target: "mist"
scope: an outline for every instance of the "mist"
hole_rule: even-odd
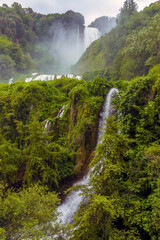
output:
[[[76,63],[82,54],[83,52],[83,36],[81,36],[80,30],[78,26],[72,29],[68,29],[64,27],[60,22],[56,26],[52,26],[51,31],[53,31],[53,37],[51,42],[51,46],[50,53],[53,57],[54,61],[54,70],[53,68],[54,73],[62,73],[67,74],[65,73],[70,73],[70,66]]]
[[[101,17],[107,19],[107,21],[102,21],[100,28],[98,24],[92,25],[85,27],[84,22],[80,22],[78,17],[77,17],[77,13],[71,11],[67,11],[67,18],[63,18],[63,20],[56,20],[52,25],[44,41],[40,43],[41,49],[43,52],[43,56],[39,60],[38,66],[39,66],[38,72],[45,74],[71,74],[73,70],[72,66],[77,63],[80,58],[85,51],[90,45],[94,41],[98,39],[102,35],[105,33],[102,31],[102,26],[105,28],[109,28],[109,31],[113,26],[112,21],[108,21],[109,17]],[[72,14],[76,15],[76,17],[72,22],[73,16]],[[69,18],[68,15],[72,15],[72,18]]]

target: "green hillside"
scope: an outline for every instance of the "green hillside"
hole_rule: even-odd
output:
[[[3,82],[8,81],[12,77],[16,76],[20,74],[26,74],[35,71],[49,73],[53,73],[56,67],[58,72],[59,63],[59,59],[57,59],[57,54],[52,51],[52,45],[54,45],[54,37],[57,33],[57,28],[67,29],[68,35],[79,28],[79,32],[83,32],[84,17],[80,13],[76,13],[70,10],[63,14],[51,14],[45,15],[38,13],[34,12],[31,8],[24,8],[19,4],[15,2],[9,8],[5,3],[0,9],[0,81]],[[67,38],[67,33],[65,37]]]
[[[124,5],[120,12],[119,18],[117,19],[118,25],[107,34],[91,44],[87,50],[82,56],[74,68],[77,73],[84,73],[94,71],[96,70],[109,69],[112,76],[113,80],[123,79],[130,80],[132,77],[140,75],[147,74],[149,69],[156,64],[160,63],[159,54],[159,43],[160,9],[160,3],[154,3],[147,7],[141,12],[137,12],[135,5],[132,10],[132,6],[128,7]]]
[[[0,183],[0,237],[1,235],[1,228],[5,231],[7,239],[11,239],[17,235],[19,240],[21,235],[26,237],[32,234],[36,231],[36,221],[44,225],[40,236],[44,234],[47,222],[55,213],[55,207],[54,203],[59,201],[53,191],[62,192],[67,183],[83,173],[85,171],[96,144],[96,137],[98,118],[103,101],[103,97],[108,91],[111,85],[104,80],[100,79],[96,79],[90,83],[83,80],[69,79],[63,79],[45,82],[37,81],[28,83],[22,82],[17,82],[10,85],[2,83],[0,85]],[[53,192],[51,198],[47,203],[46,208],[49,212],[51,202],[53,198],[55,199],[53,203],[54,207],[50,213],[36,212],[39,211],[36,206],[26,220],[25,211],[30,211],[30,205],[33,200],[31,199],[24,203],[27,209],[23,209],[23,203],[21,197],[24,198],[30,193],[33,198],[42,198],[40,208],[45,202],[46,187]],[[37,184],[41,186],[43,195],[39,192]],[[60,113],[63,106],[64,110],[62,117]],[[20,209],[15,205],[18,200]]]
[[[102,144],[98,144],[96,148],[95,155],[91,162],[90,167],[92,169],[91,180],[91,184],[90,188],[84,191],[84,199],[80,209],[75,217],[74,227],[76,227],[73,239],[81,239],[85,240],[90,239],[106,239],[113,240],[118,239],[151,240],[160,238],[160,230],[159,219],[160,215],[159,206],[160,201],[159,197],[160,189],[159,181],[160,155],[160,120],[159,109],[160,105],[159,84],[160,65],[157,65],[149,71],[149,75],[142,77],[137,77],[129,81],[124,81],[118,82],[120,91],[118,96],[114,103],[118,111],[119,121],[112,117],[107,120],[107,128],[104,134]]]
[[[85,74],[81,80],[64,78],[48,81],[33,81],[29,82],[17,81],[11,84],[0,83],[0,240],[7,240],[41,239],[67,240],[160,240],[160,62],[159,54],[160,48],[160,19],[159,15],[160,3],[155,3],[138,13],[136,5],[133,0],[125,1],[117,20],[118,24],[116,28],[92,44],[83,55],[75,67]],[[14,28],[5,28],[6,33],[0,33],[0,54],[2,61],[0,74],[2,78],[11,73],[26,73],[36,62],[31,53],[38,47],[37,40],[41,39],[40,22],[44,32],[48,32],[49,27],[47,23],[51,17],[62,18],[67,15],[49,15],[45,16],[33,12],[30,8],[24,9],[15,3],[10,9],[5,4],[0,10],[4,14],[0,16],[0,21],[5,20],[4,15],[8,24],[14,22],[9,20],[10,14],[16,18]],[[81,189],[82,199],[79,209],[70,224],[57,222],[57,206],[63,202],[65,193],[73,189],[77,191]],[[119,90],[112,102],[114,115],[106,119],[104,133],[97,145],[98,126],[103,104],[108,92],[112,87]],[[72,186],[75,182],[86,174],[89,167],[90,175],[88,185]],[[32,33],[28,30],[24,19],[28,19],[33,28]],[[83,26],[81,15],[70,11],[66,14],[76,15]],[[31,41],[27,40],[30,35],[34,38]],[[72,19],[67,16],[68,25]],[[42,54],[41,49],[38,53],[37,57]]]

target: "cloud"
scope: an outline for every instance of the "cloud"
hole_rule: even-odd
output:
[[[33,8],[34,11],[45,14],[50,13],[63,13],[69,10],[71,10],[82,13],[85,17],[86,21],[86,24],[88,24],[96,18],[102,16],[115,16],[119,13],[119,9],[123,6],[124,0],[71,0],[26,0],[1,0],[1,4],[5,3],[9,5],[9,6],[15,2],[15,1],[19,3],[24,7],[29,7]],[[146,6],[155,1],[153,0],[138,0],[136,1],[139,7],[139,10],[141,10]]]

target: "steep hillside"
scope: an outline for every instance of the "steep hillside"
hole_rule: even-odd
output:
[[[159,77],[160,71],[160,66],[158,65],[153,67],[147,76],[143,77],[137,77],[129,81],[121,81],[117,82],[120,90],[119,95],[114,102],[119,113],[119,121],[112,117],[107,120],[107,128],[103,136],[102,143],[97,145],[94,157],[91,162],[90,167],[91,171],[90,176],[90,185],[84,189],[81,207],[75,217],[75,222],[73,225],[75,230],[73,239],[78,240],[80,238],[84,240],[92,239],[96,240],[107,239],[112,240],[119,239],[148,240],[159,239],[160,235],[160,227],[159,222],[160,212],[159,208],[160,196],[160,178],[159,174],[160,168],[160,116],[159,112],[160,104],[160,93],[159,95],[160,83]]]
[[[131,0],[125,2],[117,20],[118,24],[113,30],[92,44],[83,55],[75,67],[77,71],[84,73],[81,80],[63,77],[49,81],[18,81],[12,84],[0,83],[0,239],[5,240],[43,239],[102,240],[160,240],[160,54],[160,2],[156,2],[138,13],[136,4]],[[50,63],[48,55],[39,45],[39,41],[54,37],[53,33],[49,31],[50,27],[54,28],[58,21],[68,33],[73,26],[73,23],[83,26],[83,16],[70,11],[63,15],[41,15],[33,12],[30,8],[24,10],[17,2],[10,8],[5,5],[0,8],[1,33],[0,38],[0,73],[3,80],[10,73],[23,73],[31,69],[37,70],[45,61]],[[66,192],[73,190],[81,193],[79,208],[74,216],[72,222],[63,224],[57,221],[58,212],[57,207],[63,200],[64,190],[79,180],[90,168],[85,184],[79,186],[75,185]],[[109,112],[116,113],[106,119],[101,140],[97,142],[98,121],[102,119],[101,112],[105,97],[112,87],[115,92],[113,101],[109,104],[112,108]],[[75,206],[66,207],[65,212]],[[2,29],[5,22],[7,27]],[[43,62],[38,62],[38,58]]]
[[[83,35],[84,23],[84,17],[80,13],[76,13],[72,11],[68,11],[64,14],[53,14],[43,15],[35,12],[30,8],[23,8],[19,3],[15,3],[9,8],[5,3],[0,9],[0,81],[7,80],[17,74],[17,73],[22,74],[27,73],[32,71],[36,71],[48,73],[52,73],[56,69],[58,73],[60,66],[60,62],[59,57],[60,57],[56,51],[59,47],[56,42],[63,38],[72,40],[72,48],[74,43],[77,39],[77,34]],[[65,50],[64,46],[61,46],[61,49]],[[79,33],[76,32],[78,28]]]
[[[20,185],[26,183],[27,185],[40,180],[51,187],[55,188],[68,177],[79,174],[85,169],[85,165],[96,143],[96,133],[99,111],[103,101],[103,97],[110,85],[105,80],[98,79],[88,83],[83,80],[58,79],[58,80],[43,82],[38,81],[27,83],[19,82],[9,85],[1,84],[0,113],[1,140],[3,143],[4,151],[8,154],[7,144],[13,147],[11,154],[11,159],[6,160],[1,151],[1,160],[4,170],[1,174],[2,179],[10,185]],[[5,164],[7,164],[10,160],[10,168],[6,170]],[[16,162],[14,160],[14,154],[18,154]]]
[[[154,3],[147,7],[141,12],[137,12],[135,7],[134,11],[129,12],[129,8],[126,8],[125,3],[121,10],[116,28],[92,44],[82,56],[76,65],[74,69],[79,73],[83,73],[91,71],[100,70],[109,68],[113,79],[116,80],[120,78],[130,80],[133,76],[147,74],[149,68],[160,61],[159,56],[159,40],[159,23],[160,19],[159,15],[160,11],[160,3]]]
[[[68,182],[76,179],[85,171],[92,157],[96,143],[99,112],[103,102],[103,97],[109,90],[111,84],[101,79],[96,79],[90,83],[82,80],[62,78],[47,82],[35,81],[27,83],[23,82],[17,82],[10,85],[4,83],[0,83],[0,204],[0,239],[4,234],[4,239],[23,239],[27,237],[37,235],[38,239],[46,234],[52,235],[52,228],[55,227],[49,224],[56,218],[56,212],[55,207],[59,201],[54,191],[62,193]]]
[[[83,199],[80,209],[74,218],[75,222],[67,228],[61,227],[67,235],[71,229],[72,239],[78,240],[80,236],[82,240],[95,239],[107,239],[111,240],[120,239],[147,240],[158,239],[160,231],[159,222],[160,213],[159,209],[160,189],[159,179],[160,163],[159,157],[160,153],[160,116],[159,112],[160,104],[160,82],[159,78],[160,72],[160,66],[156,65],[150,70],[147,76],[137,77],[129,81],[108,82],[104,79],[96,79],[92,81],[62,79],[45,82],[33,82],[27,83],[19,82],[9,85],[0,83],[0,108],[0,125],[1,129],[0,150],[0,235],[1,239],[11,239],[15,238],[24,239],[24,237],[35,236],[39,239],[43,237],[53,237],[57,232],[56,226],[49,223],[56,220],[56,206],[59,202],[54,191],[60,191],[62,186],[66,184],[67,180],[73,178],[85,169],[87,161],[91,160],[90,169],[91,167],[90,185],[81,187],[83,194]],[[92,152],[95,146],[98,117],[103,101],[103,97],[113,85],[119,87],[119,94],[113,102],[119,114],[119,122],[117,116],[109,118],[101,143],[97,145],[94,155]],[[61,236],[61,240],[67,238]]]

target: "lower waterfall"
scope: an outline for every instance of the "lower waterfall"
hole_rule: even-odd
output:
[[[25,79],[25,82],[36,81],[47,81],[63,78],[71,78],[71,79],[73,78],[79,80],[80,80],[83,78],[80,76],[72,74],[68,74],[58,75],[57,74],[49,75],[44,74],[42,75],[38,75],[35,77],[30,77]],[[32,75],[34,76],[33,73]],[[9,84],[11,84],[10,82]]]
[[[70,223],[73,221],[73,217],[77,211],[82,199],[81,192],[81,190],[77,190],[79,191],[73,191],[68,195],[64,201],[58,208],[59,217],[58,218],[58,222],[63,224],[66,223]],[[109,117],[109,116],[113,114],[113,108],[111,103],[113,98],[115,97],[118,92],[118,89],[114,88],[112,88],[107,95],[105,100],[101,115],[100,116],[99,126],[98,137],[98,142],[102,141],[99,139],[102,137],[103,133],[104,130],[101,128],[104,128],[103,124],[105,123],[105,119]],[[83,178],[73,185],[82,185],[80,186],[86,185],[90,182],[89,181],[90,170]]]

